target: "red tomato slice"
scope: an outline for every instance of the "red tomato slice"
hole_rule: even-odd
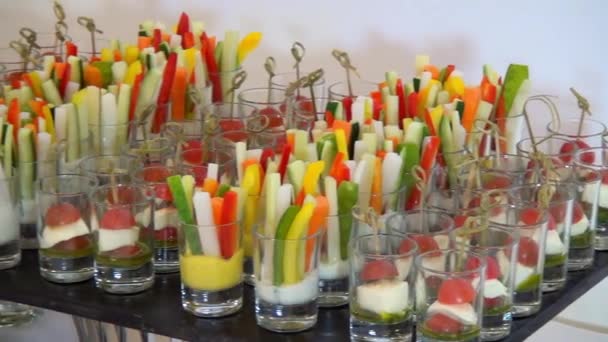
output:
[[[170,226],[164,228],[159,230],[155,230],[154,235],[155,240],[158,241],[173,241],[177,240],[177,228]]]
[[[550,215],[554,220],[555,223],[561,223],[564,221],[566,213],[567,207],[567,203],[559,203],[554,205],[549,208]]]
[[[223,137],[228,140],[236,143],[237,142],[247,141],[248,135],[246,131],[240,130],[238,131],[230,131],[224,132]]]
[[[225,132],[234,131],[245,130],[245,126],[243,122],[241,120],[237,119],[223,119],[219,121],[219,126],[221,130],[221,131]]]
[[[495,258],[489,255],[486,259],[486,278],[487,280],[499,278],[501,275],[500,268]],[[466,270],[471,271],[477,269],[480,265],[480,260],[477,258],[468,258],[465,265]]]
[[[455,334],[460,332],[463,327],[461,323],[454,319],[453,319],[446,315],[438,313],[433,315],[428,319],[426,320],[425,324],[428,329],[439,334]]]
[[[572,223],[576,223],[580,221],[585,215],[582,205],[579,202],[575,201],[573,205]]]
[[[155,195],[158,199],[162,199],[163,201],[172,202],[173,200],[172,195],[168,184],[155,184],[154,187]]]
[[[484,308],[487,309],[491,309],[495,308],[500,307],[502,306],[504,302],[504,298],[502,297],[497,297],[495,298],[484,298]]]
[[[163,182],[167,179],[166,178],[170,176],[170,172],[166,167],[160,166],[157,166],[153,167],[149,167],[144,169],[143,176],[144,180],[148,182]]]
[[[83,236],[78,236],[58,243],[53,246],[53,249],[57,249],[67,251],[75,251],[88,248],[91,244],[90,239],[85,235],[81,235]]]
[[[532,239],[528,237],[521,237],[518,250],[518,262],[526,266],[531,267],[536,266],[538,260],[539,252],[538,246],[536,242]],[[510,258],[510,250],[507,250],[505,254]]]
[[[462,279],[457,278],[453,279],[448,279],[444,280],[439,289],[438,297],[438,301],[443,304],[459,304],[470,303],[474,301],[476,295],[475,290],[469,281]]]
[[[453,217],[454,222],[454,226],[457,230],[457,228],[461,228],[465,223],[467,218],[467,216],[463,215],[457,215]]]
[[[401,242],[399,249],[399,253],[401,254],[405,254],[411,251],[414,247],[414,243],[409,240],[405,239]]]
[[[122,208],[114,208],[106,211],[102,218],[100,222],[100,228],[107,229],[128,229],[136,225],[135,219],[131,213],[130,210]]]
[[[59,203],[50,206],[47,210],[45,217],[45,221],[46,225],[51,226],[59,226],[76,222],[80,219],[80,211],[76,207],[69,203]]]
[[[132,245],[128,246],[124,246],[111,251],[109,253],[110,256],[116,258],[127,258],[132,257],[140,253],[141,252],[141,248],[137,245]]]
[[[182,158],[186,163],[197,165],[202,163],[203,159],[203,150],[197,148],[193,149],[188,149],[186,148],[182,154]]]
[[[602,174],[602,184],[608,184],[608,171],[604,171]]]
[[[270,107],[267,107],[259,111],[259,114],[267,116],[269,120],[269,124],[268,127],[270,128],[279,127],[283,125],[283,118],[284,114],[280,111],[274,108]]]
[[[363,268],[360,275],[361,280],[365,282],[392,278],[398,276],[398,271],[396,267],[392,262],[385,260],[374,260],[366,263]]]
[[[417,243],[419,250],[418,254],[424,253],[436,250],[440,250],[437,241],[431,236],[419,234],[415,234],[410,236]],[[429,254],[433,257],[440,256],[442,252],[438,252]]]
[[[493,176],[492,178],[484,182],[483,187],[485,189],[491,190],[498,189],[506,189],[510,187],[511,187],[511,182],[509,178],[505,176]]]
[[[520,213],[520,219],[524,224],[528,225],[532,225],[537,224],[541,221],[542,217],[542,215],[541,211],[537,208],[524,208]]]

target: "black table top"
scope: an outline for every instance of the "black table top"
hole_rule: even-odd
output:
[[[308,331],[294,334],[279,334],[266,331],[256,325],[253,304],[254,293],[251,287],[246,286],[243,311],[230,317],[214,319],[198,318],[182,310],[180,296],[180,279],[178,274],[166,275],[157,275],[154,287],[150,290],[139,294],[122,296],[107,294],[96,288],[92,280],[78,284],[64,285],[55,284],[44,280],[39,274],[37,253],[33,251],[24,251],[21,265],[13,269],[0,271],[0,299],[9,300],[136,329],[186,340],[207,340],[213,336],[213,341],[349,341],[348,317],[348,308],[330,309],[320,309],[317,326]],[[541,311],[533,317],[515,320],[512,333],[506,340],[511,341],[522,341],[549,321],[567,306],[608,275],[608,253],[597,253],[593,269],[570,273],[566,288],[561,291],[543,296],[543,305]]]

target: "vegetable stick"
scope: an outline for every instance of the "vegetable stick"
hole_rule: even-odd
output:
[[[202,187],[203,191],[207,192],[213,197],[216,193],[219,185],[217,180],[216,179],[208,177],[204,179]]]
[[[329,204],[328,199],[324,196],[315,196],[315,208],[309,224],[307,236],[311,236],[319,232],[320,229],[326,227],[329,210]],[[314,251],[316,239],[309,239],[306,244],[306,248],[305,265],[306,271],[310,271],[311,264],[310,264],[312,255]],[[316,248],[320,248],[319,244]]]
[[[220,249],[217,235],[215,231],[215,225],[213,216],[211,199],[209,193],[200,191],[195,191],[193,198],[193,202],[197,223],[199,227],[199,233],[203,254],[210,256],[220,256]]]
[[[171,121],[182,121],[185,119],[186,105],[186,91],[187,85],[186,72],[185,68],[178,67],[175,72],[173,84],[171,91]]]
[[[215,225],[220,225],[221,217],[222,214],[223,200],[225,200],[221,197],[212,197],[211,200],[211,205],[213,217],[213,222],[214,220]],[[211,194],[208,195],[212,196]]]
[[[382,178],[383,174],[382,169],[382,161],[379,157],[375,157],[374,169],[372,182],[371,193],[371,198],[370,205],[380,216],[383,212],[383,198],[382,191],[383,187]]]
[[[231,258],[232,256],[238,248],[238,226],[236,225],[238,208],[239,196],[237,192],[233,191],[229,191],[224,194],[221,218],[220,223],[222,225],[222,229],[218,232],[222,256],[227,259]]]

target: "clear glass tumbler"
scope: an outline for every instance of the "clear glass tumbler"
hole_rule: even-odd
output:
[[[21,258],[20,241],[19,206],[19,200],[18,181],[13,169],[11,169],[11,175],[6,175],[4,171],[0,169],[0,216],[4,222],[0,231],[0,270],[14,267],[19,264]]]
[[[353,254],[351,258],[350,293],[350,333],[352,341],[359,341],[380,340],[401,341],[410,340],[413,331],[414,301],[415,290],[414,285],[415,273],[413,265],[414,259],[418,252],[418,248],[415,241],[400,234],[371,234],[357,237],[353,242]]]
[[[97,181],[93,178],[77,175],[58,175],[58,176],[42,178],[38,182],[39,232],[39,254],[40,274],[46,279],[54,282],[65,283],[72,283],[88,280],[94,275],[94,247],[92,234],[93,226],[91,220],[91,203],[89,197],[90,192],[97,186]]]

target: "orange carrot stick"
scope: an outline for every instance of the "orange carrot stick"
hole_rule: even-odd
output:
[[[211,200],[211,204],[212,208],[214,223],[217,225],[219,225],[221,221],[223,203],[224,199],[221,197],[213,197]]]
[[[205,178],[203,182],[203,187],[202,185],[203,191],[204,191],[209,193],[211,197],[215,196],[216,193],[219,186],[218,181],[212,178]]]
[[[382,195],[382,163],[381,159],[377,157],[375,161],[374,175],[372,183],[372,191],[370,203],[371,207],[375,210],[377,214],[382,215],[382,209],[383,205],[382,200],[383,200]]]
[[[187,74],[186,69],[182,67],[178,67],[175,72],[172,89],[171,90],[171,99],[172,103],[171,110],[171,117],[173,121],[183,121],[185,118],[185,102],[186,98],[185,98],[187,83]]]
[[[326,197],[320,195],[315,197],[316,205],[314,210],[313,215],[309,223],[308,236],[315,234],[321,229],[326,227],[327,218],[329,214],[329,203]],[[315,246],[315,238],[307,240],[305,260],[306,270],[308,271],[310,268],[310,262]],[[317,248],[321,248],[318,245]]]

